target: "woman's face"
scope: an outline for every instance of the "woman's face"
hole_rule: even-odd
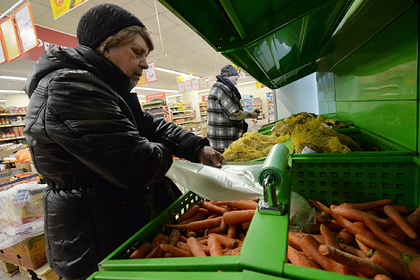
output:
[[[124,73],[130,77],[130,89],[137,85],[137,83],[141,76],[143,72],[143,70],[148,68],[147,59],[146,59],[149,53],[149,50],[145,41],[140,35],[137,35],[134,40],[129,43],[118,46],[105,51],[104,55],[110,60],[118,66]]]

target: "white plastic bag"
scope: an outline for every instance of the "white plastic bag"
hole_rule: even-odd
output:
[[[263,162],[242,163],[230,163],[219,168],[204,165],[185,161],[175,161],[167,173],[167,176],[184,187],[194,192],[204,198],[211,200],[235,200],[260,199],[263,193],[263,189],[258,182],[258,174]]]
[[[35,182],[30,182],[17,185],[5,191],[0,192],[0,249],[8,248],[24,240],[44,233],[44,219],[43,196],[43,191],[47,185],[45,184],[38,184]]]

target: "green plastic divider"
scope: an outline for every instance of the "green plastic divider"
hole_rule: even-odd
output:
[[[205,280],[286,280],[288,279],[275,276],[260,273],[246,270],[239,272],[168,272],[128,272],[122,271],[118,272],[114,271],[96,272],[90,276],[87,280],[130,280],[134,279],[143,280],[155,279],[164,280],[198,280],[196,279]]]

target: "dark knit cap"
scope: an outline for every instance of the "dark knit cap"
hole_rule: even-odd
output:
[[[224,66],[221,70],[221,75],[222,77],[235,76],[239,76],[239,75],[236,69],[231,65],[228,65]]]
[[[104,3],[95,6],[88,10],[80,19],[77,29],[77,39],[79,44],[95,49],[110,36],[129,26],[136,26],[145,27],[143,23],[134,15],[130,12],[117,5],[108,3]]]

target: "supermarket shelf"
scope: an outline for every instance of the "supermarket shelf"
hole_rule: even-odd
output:
[[[12,127],[21,126],[25,126],[25,123],[20,123],[22,124],[14,124],[4,125],[0,125],[0,128],[7,127]]]
[[[8,141],[20,139],[24,139],[26,137],[22,136],[17,136],[19,137],[4,138],[0,138],[0,142],[4,141]]]
[[[0,113],[0,116],[17,116],[21,115],[19,116],[23,115],[26,115],[26,113]]]
[[[172,113],[179,113],[188,112],[192,112],[195,110],[182,110],[180,111],[172,111]],[[171,108],[173,108],[172,106]]]

